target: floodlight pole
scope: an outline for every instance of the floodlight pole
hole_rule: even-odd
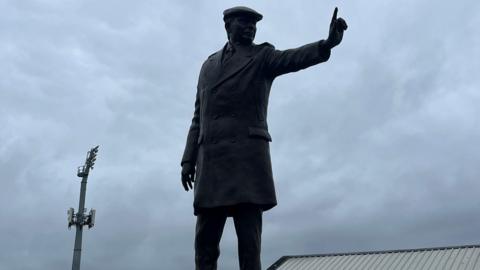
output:
[[[79,205],[78,210],[76,215],[74,215],[74,210],[72,207],[68,212],[68,227],[75,225],[76,229],[76,233],[74,247],[72,267],[72,270],[80,270],[81,253],[82,245],[82,240],[83,226],[86,225],[90,228],[94,226],[95,210],[91,209],[90,213],[86,215],[85,203],[86,189],[88,177],[91,168],[93,170],[93,166],[96,159],[96,154],[98,151],[98,145],[90,150],[87,154],[85,165],[78,167],[77,176],[82,178],[80,192]]]
[[[72,266],[72,270],[80,270],[81,251],[82,245],[83,222],[77,222],[76,227],[76,233],[74,247],[73,261]],[[84,211],[85,202],[86,188],[89,170],[88,167],[85,172],[86,174],[82,177],[80,193],[79,205],[77,215],[77,220],[82,221],[84,219],[85,209]]]

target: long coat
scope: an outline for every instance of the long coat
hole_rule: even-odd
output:
[[[279,75],[300,70],[328,60],[330,51],[321,40],[298,48],[281,51],[266,43],[251,46],[245,54],[236,53],[226,62],[222,64],[222,56],[227,46],[208,57],[201,69],[198,82],[194,114],[188,135],[185,149],[181,164],[188,162],[196,165],[196,171],[194,187],[194,213],[198,214],[198,209],[232,205],[243,203],[252,203],[260,205],[265,211],[277,205],[270,157],[269,144],[272,140],[268,131],[267,118],[268,99],[273,80]]]

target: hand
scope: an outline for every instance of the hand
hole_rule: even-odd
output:
[[[348,27],[344,19],[342,18],[338,18],[337,20],[337,16],[338,8],[336,7],[333,14],[332,19],[330,24],[329,35],[326,41],[326,42],[330,49],[336,46],[341,43],[343,37],[343,33],[347,28]]]
[[[187,162],[182,165],[181,180],[185,191],[187,191],[190,189],[188,188],[193,189],[193,187],[192,183],[194,182],[195,171],[195,167],[191,163]]]

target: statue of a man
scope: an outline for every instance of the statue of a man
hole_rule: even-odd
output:
[[[270,43],[252,44],[256,33],[256,23],[264,17],[254,10],[246,7],[233,7],[223,12],[228,41],[223,48],[208,57],[201,69],[198,82],[194,113],[181,163],[183,188],[187,191],[194,186],[194,213],[197,217],[195,243],[195,257],[196,269],[216,269],[217,261],[220,253],[219,244],[227,217],[233,217],[238,241],[238,249],[240,269],[247,270],[261,270],[260,256],[262,221],[262,212],[270,209],[277,204],[272,173],[269,146],[271,139],[267,124],[267,107],[271,85],[276,77],[291,72],[295,72],[328,60],[332,48],[340,43],[348,24],[341,18],[337,18],[337,7],[333,13],[328,38],[293,49],[278,51]]]

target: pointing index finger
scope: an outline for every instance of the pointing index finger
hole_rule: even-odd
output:
[[[335,8],[332,18],[332,23],[337,19],[338,7],[335,7]]]

